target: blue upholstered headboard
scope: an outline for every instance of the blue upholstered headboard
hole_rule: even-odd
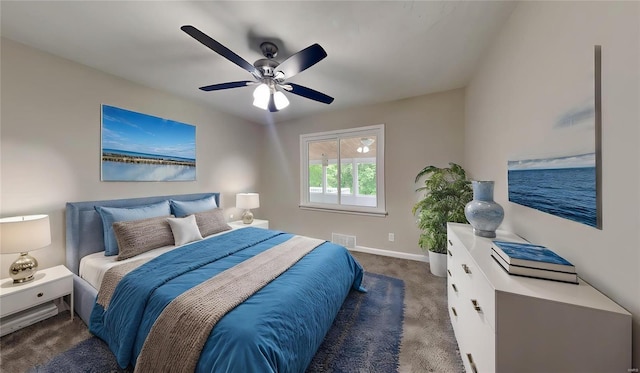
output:
[[[202,193],[198,194],[191,194],[148,197],[125,199],[94,201],[76,202],[70,202],[66,204],[66,265],[73,273],[78,274],[80,259],[87,255],[104,250],[104,241],[101,218],[95,210],[95,206],[116,207],[128,207],[149,204],[171,199],[182,201],[187,201],[199,199],[211,196],[215,198],[217,205],[220,206],[220,193]]]

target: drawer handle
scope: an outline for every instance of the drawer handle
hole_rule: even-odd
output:
[[[470,274],[471,274],[471,271],[467,264],[462,264],[462,267],[465,273]]]
[[[451,285],[454,291],[457,292],[458,292],[458,290],[455,284],[453,284]]]
[[[451,307],[451,308],[453,315],[457,317],[457,312],[455,308],[456,307]]]
[[[37,297],[41,297],[45,294],[41,292],[37,294]]]
[[[478,373],[476,365],[473,359],[472,354],[468,353],[466,354],[470,364],[471,369],[473,373]]]
[[[453,244],[451,240],[448,240],[449,245],[452,246]]]
[[[452,252],[451,251],[447,249],[447,252],[449,256],[452,256]]]
[[[471,302],[474,308],[477,312],[481,312],[481,307],[479,305],[478,301],[476,299],[472,299]]]
[[[447,269],[447,272],[449,276],[452,276],[451,272],[449,272],[451,271]]]

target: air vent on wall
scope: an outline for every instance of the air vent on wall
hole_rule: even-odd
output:
[[[349,249],[351,249],[355,248],[356,244],[356,236],[344,235],[345,234],[332,233],[332,237],[331,242],[335,243],[336,244],[344,246]]]

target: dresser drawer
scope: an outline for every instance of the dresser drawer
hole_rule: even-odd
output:
[[[449,251],[450,254],[447,259],[447,292],[455,291],[461,289],[470,289],[470,285],[467,278],[465,278],[463,268],[461,264],[466,261],[467,256],[469,255],[464,252],[455,252]]]
[[[72,293],[73,287],[73,276],[66,277],[43,283],[41,285],[28,287],[23,290],[15,291],[10,294],[3,295],[0,304],[0,318],[29,308],[34,306]]]
[[[471,291],[469,296],[470,298],[470,306],[474,311],[474,315],[478,320],[478,321],[489,325],[492,330],[496,331],[496,317],[495,308],[496,300],[495,290],[484,277],[477,276],[473,281]]]
[[[459,326],[461,315],[458,310],[459,309],[457,299],[451,297],[456,297],[450,294],[448,304],[448,310],[450,319],[456,338],[459,343],[464,340],[460,335],[462,331]]]
[[[458,278],[462,279],[466,273],[465,271],[467,271],[469,264],[473,262],[471,257],[469,253],[464,248],[455,238],[449,238],[448,241],[447,255],[448,253],[447,262],[448,275],[451,277]]]
[[[471,316],[481,322],[489,324],[495,331],[495,291],[475,262],[467,252],[462,255],[457,255],[462,258],[461,262],[449,269],[453,274],[450,281],[455,283],[459,292],[463,292],[467,299],[459,306],[469,309]],[[453,290],[450,285],[448,291]]]
[[[493,369],[485,369],[494,365],[495,337],[493,331],[487,324],[478,321],[477,317],[474,315],[475,311],[467,305],[468,301],[468,297],[463,293],[460,298],[452,299],[453,303],[449,305],[449,312],[454,331],[458,344],[461,357],[467,373],[489,372],[493,372]]]
[[[466,305],[469,300],[469,296],[468,293],[463,291],[463,290],[455,280],[455,278],[449,281],[447,285],[447,292],[449,310],[450,314],[453,314],[452,321],[456,315],[455,319],[460,319],[461,312],[466,308]],[[466,318],[470,317],[467,314]]]
[[[471,336],[465,342],[464,351],[462,348],[460,351],[468,373],[478,372],[480,373],[495,372],[495,344],[496,338],[494,330],[488,325],[483,322],[472,321],[466,324],[467,328],[467,332]]]
[[[467,251],[462,243],[456,236],[452,235],[448,235],[447,240],[447,247],[448,259],[455,258],[459,255],[466,253]]]
[[[449,315],[459,349],[461,352],[470,349],[467,345],[469,340],[473,338],[473,336],[468,334],[472,331],[470,331],[470,318],[468,314],[465,314],[463,307],[460,307],[461,303],[461,299],[455,295],[451,295],[449,299],[448,309]]]

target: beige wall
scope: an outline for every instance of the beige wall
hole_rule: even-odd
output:
[[[505,208],[505,227],[533,242],[549,246],[576,265],[579,276],[634,314],[634,368],[640,367],[640,144],[639,86],[640,2],[524,2],[519,5],[484,59],[466,92],[465,163],[472,177],[496,180],[495,197]],[[542,119],[555,109],[553,97],[563,94],[564,74],[571,71],[571,63],[580,64],[585,51],[591,52],[595,44],[602,45],[602,105],[603,229],[600,230],[508,202],[507,194],[506,163],[509,155],[542,141],[554,140],[541,138],[550,124]]]
[[[51,216],[52,246],[31,253],[39,260],[41,269],[64,263],[64,210],[66,201],[76,201],[215,191],[222,193],[222,207],[235,206],[235,193],[241,191],[255,191],[259,189],[257,167],[261,153],[263,126],[209,110],[201,105],[112,76],[73,62],[44,53],[6,39],[1,39],[1,106],[0,159],[0,217],[26,214],[45,213]],[[103,103],[156,116],[196,125],[197,182],[100,182],[100,107]],[[0,260],[0,277],[8,277],[8,266],[18,255],[1,255]],[[234,207],[226,213],[236,212]]]
[[[462,163],[463,154],[464,90],[455,90],[447,92],[325,114],[292,121],[268,127],[262,167],[261,194],[269,198],[261,198],[261,213],[255,216],[270,219],[271,227],[330,240],[332,232],[357,236],[357,245],[366,247],[412,254],[424,255],[417,243],[419,233],[410,209],[417,200],[414,181],[415,175],[425,166],[430,164],[445,166],[450,162]],[[300,151],[299,138],[300,134],[365,126],[385,123],[385,174],[386,201],[388,217],[363,216],[326,212],[302,210],[298,207],[300,200]],[[395,242],[388,242],[388,233],[395,233]]]

